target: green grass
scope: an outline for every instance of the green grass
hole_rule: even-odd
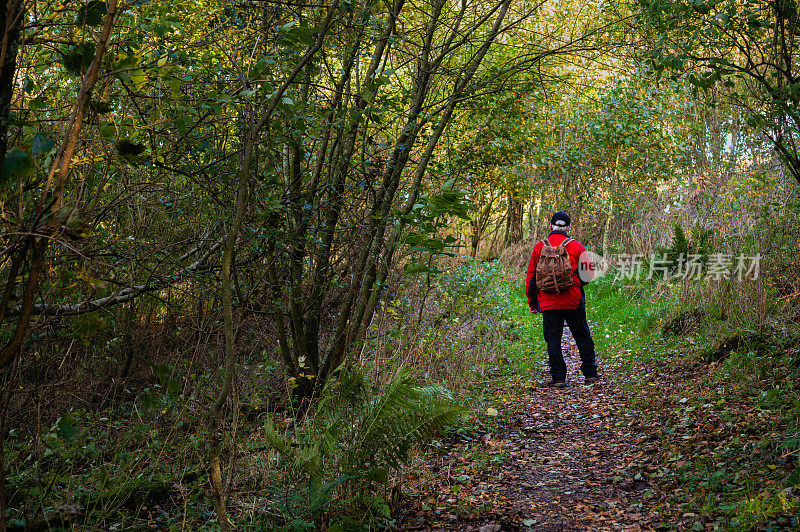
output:
[[[586,286],[587,316],[592,326],[593,336],[598,353],[610,355],[625,360],[651,360],[658,352],[652,348],[653,344],[660,341],[660,326],[666,319],[673,303],[671,295],[653,296],[653,285],[628,281],[616,281],[611,278],[605,278]]]
[[[655,422],[663,463],[673,471],[665,478],[682,489],[672,500],[676,525],[684,514],[695,514],[715,530],[780,530],[800,526],[800,458],[792,460],[800,446],[800,386],[796,338],[789,331],[773,332],[758,344],[746,343],[715,364],[710,364],[706,354],[716,349],[721,340],[737,334],[753,334],[753,327],[730,309],[741,306],[736,289],[717,293],[709,285],[685,286],[605,278],[586,286],[587,313],[602,370],[603,365],[614,367],[614,378],[623,383],[629,407]],[[503,315],[517,323],[518,337],[507,339],[504,347],[520,377],[535,375],[546,362],[546,348],[542,338],[541,317],[529,313],[524,294],[524,279],[513,282],[501,278],[499,295],[505,307]],[[700,311],[706,317],[692,329],[680,334],[664,334],[664,326],[682,312]],[[718,426],[724,440],[711,450],[691,445],[705,430],[712,436]],[[667,379],[658,387],[648,388],[648,379]],[[705,526],[699,521],[688,526]]]
[[[535,379],[546,362],[546,346],[542,334],[541,315],[535,315],[530,312],[525,294],[524,279],[513,281],[505,276],[498,279],[498,289],[497,293],[503,316],[513,323],[516,332],[514,336],[505,339],[502,346],[506,354],[513,363],[518,375],[521,380]]]
[[[665,320],[673,298],[652,298],[652,285],[627,282],[616,282],[612,279],[602,279],[585,287],[587,315],[598,354],[637,353],[652,353],[647,347],[660,339],[659,324]],[[506,354],[514,361],[521,376],[534,374],[546,364],[546,346],[542,333],[542,316],[530,313],[524,291],[524,278],[511,281],[506,277],[498,278],[498,304],[502,305],[499,315],[514,322],[518,334],[512,338],[506,339],[504,346]]]
[[[602,356],[606,354],[616,356],[620,353],[652,354],[651,344],[661,340],[659,325],[666,319],[673,302],[672,296],[652,297],[652,285],[647,284],[615,281],[611,279],[602,279],[585,287],[587,315],[598,354]],[[534,315],[529,311],[524,291],[524,278],[512,282],[503,277],[500,281],[501,295],[505,304],[505,315],[516,323],[520,332],[517,339],[508,340],[505,346],[507,353],[518,366],[520,373],[529,373],[539,369],[546,364],[546,346],[542,334],[541,315]]]
[[[681,286],[605,279],[586,286],[587,312],[601,367],[624,385],[629,409],[642,419],[655,419],[656,442],[662,442],[660,458],[684,491],[674,499],[677,515],[693,512],[729,531],[794,526],[790,520],[800,512],[800,387],[797,339],[785,334],[770,336],[757,345],[746,344],[712,366],[703,356],[721,338],[740,331],[745,325],[733,318],[719,319],[735,291],[706,300],[707,286],[688,299]],[[188,399],[174,394],[169,382],[162,382],[126,412],[74,412],[41,437],[41,456],[33,453],[11,432],[5,443],[10,462],[6,491],[12,506],[9,517],[21,522],[25,505],[47,513],[61,501],[82,506],[80,521],[87,526],[148,520],[154,504],[174,504],[162,527],[210,520],[212,511],[201,463],[203,431],[193,430],[195,410],[187,410]],[[537,381],[547,359],[540,315],[530,313],[524,293],[524,281],[495,263],[469,262],[438,277],[424,313],[412,312],[414,293],[400,293],[383,307],[381,327],[376,327],[374,356],[384,353],[382,369],[390,374],[402,363],[421,381],[446,385],[466,412],[450,434],[465,439],[480,431],[501,432],[508,422],[502,389]],[[699,308],[711,317],[701,328],[685,336],[664,335],[661,327],[679,312]],[[275,473],[274,464],[260,451],[247,454],[264,462],[257,467],[242,466],[238,482],[260,494]],[[720,430],[721,440],[702,454],[675,435],[676,427],[685,419],[709,432]],[[243,422],[239,435],[242,449],[263,445],[260,422],[254,425]],[[479,444],[470,460],[487,468],[501,457],[487,454]],[[652,372],[665,377],[656,387],[644,386]],[[685,381],[668,373],[682,368],[691,376]],[[369,508],[382,508],[380,494],[365,494],[379,498]]]
[[[773,334],[757,345],[745,344],[721,361],[710,366],[704,355],[717,347],[721,339],[739,333],[752,333],[740,319],[719,319],[719,308],[732,303],[715,296],[707,299],[708,287],[691,287],[687,295],[682,287],[629,282],[622,283],[604,279],[587,288],[587,308],[599,356],[617,365],[617,377],[624,380],[629,404],[647,418],[656,418],[661,426],[660,440],[665,463],[686,462],[685,466],[675,468],[669,480],[684,489],[674,501],[681,513],[695,513],[721,530],[781,529],[800,526],[797,515],[800,510],[800,461],[787,465],[785,456],[800,446],[797,355],[790,352],[797,343],[788,333]],[[708,319],[686,335],[667,335],[662,332],[664,324],[679,313],[696,309],[703,311]],[[705,431],[719,430],[725,439],[712,450],[691,446]],[[659,394],[649,393],[643,385],[650,371],[661,366],[661,378],[669,379],[657,387]],[[688,423],[680,437],[679,423]]]

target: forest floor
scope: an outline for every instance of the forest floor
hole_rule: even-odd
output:
[[[390,300],[381,324],[380,353],[395,357],[397,344],[418,349],[405,361],[375,357],[393,371],[399,363],[413,363],[421,382],[439,385],[450,411],[457,406],[459,419],[435,439],[420,435],[408,462],[385,477],[352,484],[362,492],[356,500],[324,488],[340,483],[342,463],[364,463],[363,444],[350,447],[344,440],[318,456],[321,472],[311,474],[299,457],[312,456],[328,425],[315,420],[368,418],[353,399],[296,423],[282,411],[269,412],[254,391],[239,424],[230,509],[239,530],[433,530],[487,532],[514,531],[800,531],[800,332],[775,326],[753,335],[735,315],[717,319],[701,301],[679,297],[677,306],[664,285],[603,281],[587,286],[587,312],[597,350],[601,381],[585,386],[573,338],[565,328],[563,344],[569,379],[565,389],[549,388],[540,316],[530,315],[520,280],[499,267],[473,264],[450,273],[423,321],[401,313],[403,299]],[[13,513],[7,528],[21,530],[39,528],[87,530],[216,530],[209,485],[201,467],[203,443],[195,433],[196,398],[175,392],[167,366],[152,366],[151,392],[116,409],[76,409],[53,426],[41,443],[42,459],[30,466],[34,448],[18,444],[6,493]],[[265,416],[285,429],[289,459],[280,460],[265,438]],[[254,390],[268,390],[278,367],[252,363],[242,368],[253,373]],[[355,435],[365,441],[376,423],[350,423],[369,430]],[[371,394],[379,388],[357,386]]]
[[[483,418],[496,421],[468,426],[419,455],[402,479],[403,500],[393,513],[399,530],[449,530],[491,532],[518,530],[559,531],[719,530],[741,528],[735,523],[723,522],[718,512],[701,511],[684,481],[702,460],[714,459],[723,473],[730,457],[731,439],[742,431],[742,423],[723,423],[715,413],[695,412],[695,403],[681,397],[685,390],[709,371],[709,367],[676,353],[666,353],[660,363],[626,365],[611,352],[598,359],[602,379],[596,385],[585,385],[579,371],[579,356],[566,327],[563,346],[569,370],[566,389],[547,388],[548,372],[542,369],[525,384],[501,377],[487,387],[497,406]],[[755,416],[746,404],[736,405],[730,396],[724,410],[738,412],[754,441],[778,420]],[[779,481],[763,479],[761,489],[780,488]],[[781,522],[789,523],[794,512],[790,507]],[[749,467],[740,455],[735,464],[744,469]],[[719,488],[720,493],[736,489],[732,483]],[[758,469],[771,473],[775,465]],[[708,483],[698,490],[706,495]],[[768,530],[785,530],[782,525]]]
[[[649,530],[666,520],[658,509],[659,499],[653,494],[661,489],[656,480],[643,474],[651,463],[650,455],[640,444],[646,437],[637,425],[620,419],[616,414],[625,410],[618,374],[610,367],[603,367],[602,380],[594,385],[585,385],[579,370],[579,358],[569,332],[565,327],[563,347],[568,366],[568,386],[562,390],[545,386],[550,374],[545,371],[527,387],[505,382],[494,391],[504,402],[503,419],[493,429],[463,434],[419,458],[413,469],[437,473],[435,482],[423,476],[406,476],[404,489],[409,496],[399,513],[401,530],[453,530],[493,532],[501,530]]]

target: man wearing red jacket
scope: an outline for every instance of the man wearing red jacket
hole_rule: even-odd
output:
[[[527,271],[526,292],[530,309],[534,313],[543,313],[543,333],[547,346],[551,380],[546,384],[559,388],[565,387],[566,383],[567,370],[562,351],[561,343],[564,321],[568,325],[576,342],[582,363],[581,368],[586,384],[593,384],[598,381],[598,377],[594,345],[586,318],[584,284],[588,284],[578,274],[579,265],[586,251],[583,245],[574,239],[565,246],[574,272],[572,286],[567,290],[556,294],[539,291],[536,285],[536,268],[544,245],[542,241],[536,244],[532,253]],[[551,217],[551,232],[547,238],[552,246],[558,246],[567,239],[570,228],[570,217],[562,212],[557,212]],[[585,264],[587,271],[591,270],[591,265]]]

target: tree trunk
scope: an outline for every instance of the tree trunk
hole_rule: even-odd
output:
[[[421,57],[414,75],[412,103],[409,107],[408,118],[391,157],[370,216],[367,243],[358,262],[357,282],[361,290],[357,295],[352,287],[345,307],[341,312],[334,335],[334,343],[320,371],[317,386],[321,385],[334,369],[342,363],[347,352],[360,348],[386,281],[405,222],[401,219],[397,226],[392,225],[387,236],[387,220],[399,185],[402,172],[409,160],[409,155],[421,129],[430,118],[421,115],[425,100],[433,85],[434,74],[446,56],[444,52],[432,60],[429,59],[434,34],[439,26],[439,15],[445,4],[442,0],[432,7],[422,44]],[[418,163],[408,196],[400,212],[409,213],[415,203],[427,165],[442,133],[449,122],[456,105],[460,101],[491,45],[501,30],[510,0],[502,0],[496,7],[497,13],[492,29],[485,38],[479,50],[471,58],[456,82],[434,133],[429,139],[422,157]]]
[[[520,242],[523,237],[523,226],[524,206],[522,202],[512,194],[508,192],[508,208],[507,215],[506,236],[505,243],[508,245],[514,245]]]
[[[531,237],[533,241],[539,241],[540,227],[541,210],[543,198],[543,193],[540,192],[536,198],[535,205],[533,202],[531,205]]]
[[[9,0],[4,7],[0,7],[0,37],[2,37],[2,44],[0,48],[0,164],[4,162],[7,149],[7,138],[10,108],[14,92],[14,80],[16,69],[16,61],[19,42],[19,28],[23,13],[23,8],[21,0]]]
[[[237,366],[236,325],[234,319],[231,281],[234,277],[236,245],[243,224],[244,214],[247,207],[254,160],[255,148],[261,137],[262,131],[269,131],[269,125],[279,101],[297,77],[310,62],[321,47],[330,25],[332,18],[338,7],[338,1],[334,1],[330,8],[314,42],[310,44],[292,72],[287,77],[278,90],[273,93],[264,110],[256,119],[252,119],[244,135],[244,144],[237,172],[237,185],[235,195],[234,218],[226,238],[221,268],[221,281],[223,328],[225,340],[222,384],[208,417],[209,443],[208,465],[218,523],[223,532],[227,532],[232,529],[227,513],[227,502],[229,490],[224,489],[220,456],[222,444],[219,427],[222,420],[222,411],[232,390]]]
[[[608,256],[608,242],[609,234],[613,217],[615,188],[618,174],[619,153],[619,149],[616,155],[614,168],[612,174],[609,193],[609,206],[606,214],[606,218],[603,235],[602,244],[602,254]]]

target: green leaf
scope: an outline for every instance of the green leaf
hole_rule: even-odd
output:
[[[99,115],[105,114],[111,111],[112,109],[111,105],[107,102],[100,100],[91,99],[90,106],[93,112]]]
[[[404,268],[404,274],[412,274],[427,273],[438,274],[443,273],[442,270],[437,269],[431,267],[426,264],[412,262],[405,265]]]
[[[34,157],[38,155],[46,153],[52,150],[55,144],[51,138],[49,133],[38,132],[34,136],[32,140],[32,152]]]
[[[69,413],[65,413],[59,420],[57,424],[57,434],[61,437],[66,439],[70,439],[78,434],[79,429],[74,426],[74,417]]]
[[[133,69],[128,74],[130,79],[136,88],[140,90],[145,84],[147,80],[147,77],[143,69]]]
[[[114,70],[127,70],[135,68],[139,65],[141,60],[141,56],[135,55],[119,54],[117,59],[112,65]]]
[[[89,345],[89,340],[91,336],[103,329],[107,326],[106,321],[101,318],[98,312],[93,312],[78,316],[74,319],[72,336],[75,340],[80,342],[84,345]]]
[[[88,68],[94,58],[96,47],[94,43],[90,42],[72,47],[64,56],[63,63],[66,69],[70,72],[77,75],[82,75]]]
[[[103,23],[103,19],[107,12],[106,2],[98,0],[91,0],[82,6],[79,10],[76,17],[76,21],[79,26],[97,26]]]
[[[119,154],[124,157],[141,155],[145,150],[145,146],[130,139],[126,138],[120,140],[116,143],[116,147]]]
[[[108,140],[114,139],[116,136],[116,129],[115,125],[111,122],[103,122],[99,127],[99,131],[102,138]]]
[[[42,110],[46,108],[48,104],[48,99],[44,96],[41,95],[28,101],[28,107],[34,111],[38,111]]]
[[[711,6],[703,0],[691,0],[690,3],[692,8],[696,11],[701,14],[706,14],[710,12]]]
[[[34,168],[30,157],[28,153],[16,147],[8,151],[5,158],[3,168],[1,180],[3,182],[12,176],[18,176],[25,177],[32,173]]]
[[[371,481],[381,484],[385,484],[388,482],[388,478],[389,472],[388,468],[381,467],[371,469],[366,472],[365,478]]]

